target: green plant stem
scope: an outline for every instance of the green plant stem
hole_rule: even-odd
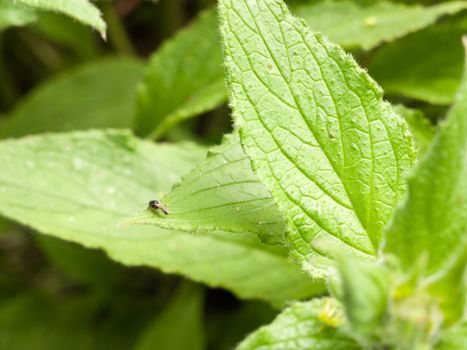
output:
[[[112,44],[117,51],[129,55],[135,55],[136,53],[134,48],[121,20],[116,11],[112,3],[104,1],[100,6],[102,10],[105,20],[108,26],[108,33],[109,39]]]

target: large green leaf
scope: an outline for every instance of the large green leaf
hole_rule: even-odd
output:
[[[461,37],[466,33],[467,21],[461,22],[448,22],[410,35],[393,43],[384,46],[377,52],[368,67],[371,75],[382,85],[386,93],[406,96],[436,104],[447,104],[451,103],[458,88],[462,76],[463,56]]]
[[[74,1],[66,0],[5,0],[11,3],[17,3],[25,5],[33,9],[57,12],[66,15],[95,29],[105,38],[106,33],[106,25],[101,17],[101,13],[91,1],[87,0],[72,0]]]
[[[179,288],[166,307],[144,331],[141,338],[137,343],[136,350],[152,350],[156,349],[161,350],[203,350],[205,346],[203,318],[203,290],[200,286],[184,283]]]
[[[418,5],[410,5],[387,1],[361,0],[346,0],[342,1],[334,0],[326,0],[299,5],[294,8],[294,13],[306,20],[312,29],[322,32],[332,40],[347,48],[362,48],[366,50],[371,49],[385,41],[391,41],[410,33],[419,30],[432,24],[443,15],[454,14],[467,8],[466,1],[453,1],[425,7]]]
[[[120,220],[146,208],[149,200],[162,197],[184,174],[203,158],[205,151],[191,144],[171,145],[156,145],[138,140],[124,132],[95,132],[48,135],[0,142],[0,214],[32,227],[43,233],[91,247],[103,249],[116,260],[128,265],[144,265],[156,267],[168,273],[178,273],[213,286],[228,288],[241,297],[261,298],[277,304],[284,301],[308,296],[316,291],[313,282],[305,277],[284,255],[254,240],[222,233],[215,235],[209,232],[186,232],[156,228],[152,226],[116,228]]]
[[[373,257],[377,254],[383,228],[405,190],[403,172],[412,166],[415,156],[411,134],[402,118],[393,112],[391,106],[382,100],[382,91],[354,61],[337,46],[315,33],[290,14],[282,1],[272,0],[246,1],[221,0],[220,5],[221,30],[223,40],[231,103],[244,148],[259,179],[264,182],[285,213],[289,226],[289,240],[293,256],[299,260],[305,269],[316,275],[326,275],[335,254],[345,251],[365,259]]]
[[[23,6],[13,3],[9,0],[0,0],[0,31],[8,28],[14,26],[22,26],[30,23],[35,21],[37,19],[35,12]]]
[[[143,64],[136,60],[125,58],[112,58],[86,65],[47,82],[37,88],[18,105],[10,114],[0,129],[0,137],[14,137],[50,131],[69,131],[78,129],[99,128],[111,127],[116,128],[127,128],[131,127],[134,108],[135,96],[134,90],[142,75],[143,69]]]
[[[219,37],[215,11],[209,10],[201,15],[189,28],[182,31],[174,38],[169,41],[158,51],[154,54],[148,67],[145,79],[140,87],[136,120],[137,120],[136,131],[143,135],[151,134],[155,138],[159,137],[175,124],[183,120],[214,108],[226,100],[226,96],[222,66],[222,56],[219,44]]]
[[[296,303],[281,313],[270,325],[260,328],[245,339],[237,348],[237,350],[273,350],[277,349],[286,350],[358,350],[362,348],[339,329],[340,324],[343,320],[341,315],[339,315],[339,305],[332,299],[316,299],[312,301],[304,303]]]
[[[386,241],[384,245],[384,252],[397,256],[405,270],[409,270],[412,264],[422,255],[427,254],[427,273],[434,273],[444,265],[463,240],[467,231],[467,73],[464,74],[464,82],[460,89],[455,103],[448,115],[447,119],[441,126],[432,146],[427,152],[410,176],[408,195],[404,203],[397,211],[386,233]]]

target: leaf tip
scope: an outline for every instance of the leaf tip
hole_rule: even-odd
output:
[[[103,41],[107,42],[107,33],[105,29],[103,30],[99,30],[100,35]]]

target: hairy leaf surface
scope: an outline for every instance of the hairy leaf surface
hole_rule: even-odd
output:
[[[381,239],[382,230],[405,191],[403,172],[411,166],[415,157],[411,135],[403,119],[393,112],[391,106],[382,100],[382,91],[354,61],[338,47],[320,35],[314,33],[301,21],[291,15],[281,0],[240,1],[222,0],[220,4],[220,15],[231,104],[244,148],[258,177],[272,193],[286,216],[289,227],[288,239],[294,256],[305,269],[316,275],[326,275],[335,254],[345,251],[365,259],[376,256]]]

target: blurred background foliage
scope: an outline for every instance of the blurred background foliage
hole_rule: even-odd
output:
[[[223,83],[222,60],[216,25],[213,0],[164,0],[156,1],[126,0],[93,2],[100,10],[107,25],[107,41],[95,30],[61,14],[11,6],[10,0],[0,0],[0,138],[20,137],[37,133],[102,128],[132,128],[139,136],[172,142],[190,140],[207,145],[219,143],[223,135],[232,129]],[[231,349],[249,332],[270,321],[278,311],[263,301],[241,301],[225,290],[208,288],[174,275],[169,275],[147,268],[126,267],[114,262],[98,251],[86,250],[77,245],[35,234],[30,229],[0,218],[0,349],[64,349],[118,349]],[[385,89],[387,99],[399,106],[398,110],[414,127],[422,149],[448,108],[461,77],[463,54],[460,38],[467,29],[466,3],[462,1],[318,1],[287,1],[296,13],[305,18],[308,23],[345,47]],[[428,7],[404,12],[407,7],[420,4]],[[182,29],[194,21],[197,30]]]

